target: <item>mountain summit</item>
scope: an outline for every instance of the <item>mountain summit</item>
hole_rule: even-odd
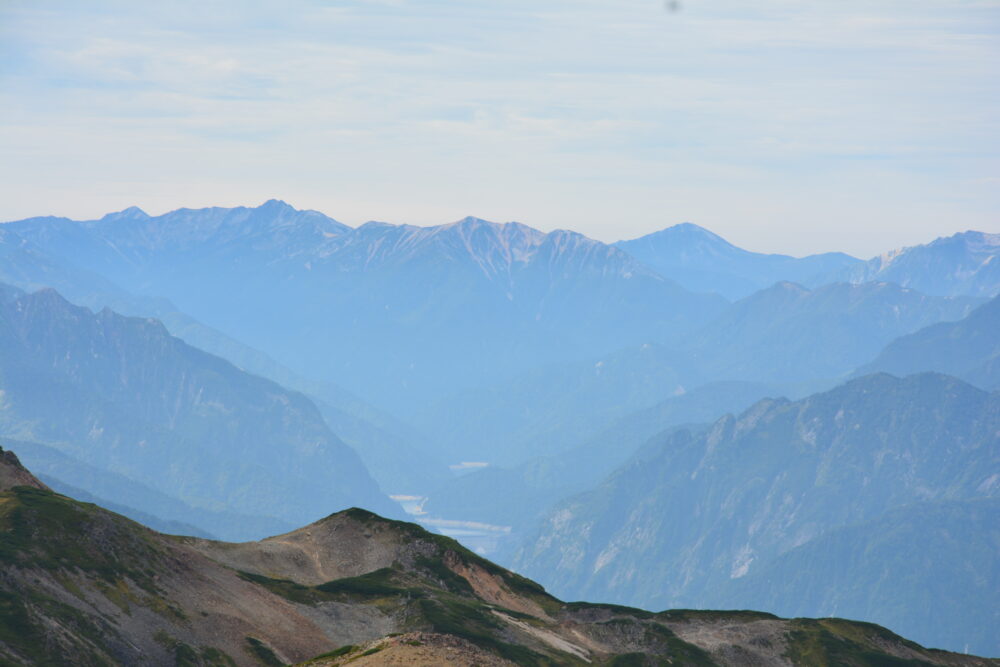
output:
[[[842,253],[828,253],[797,258],[786,255],[756,253],[739,248],[712,232],[693,223],[682,223],[639,238],[619,242],[615,245],[664,276],[693,291],[713,291],[732,299],[739,299],[779,281],[803,282],[817,274],[827,273],[860,264],[858,260]]]

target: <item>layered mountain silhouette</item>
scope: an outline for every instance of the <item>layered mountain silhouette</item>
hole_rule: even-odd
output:
[[[792,282],[814,287],[835,282],[892,282],[930,295],[992,297],[1000,293],[1000,235],[974,231],[963,232],[925,244],[893,250],[866,261],[835,252],[797,258],[785,255],[755,253],[736,247],[710,231],[690,223],[684,223],[638,238],[614,244],[659,273],[694,291],[714,291],[735,301],[779,282]]]
[[[424,228],[372,222],[352,230],[315,212],[300,211],[274,199],[258,208],[179,210],[154,218],[134,209],[86,223],[39,217],[5,226],[46,252],[140,294],[167,297],[183,312],[268,353],[300,373],[329,377],[379,404],[402,413],[429,396],[516,375],[536,365],[578,358],[675,334],[707,321],[726,304],[720,297],[694,294],[653,272],[622,251],[566,230],[545,234],[517,223],[497,224],[469,217],[453,224]]]
[[[862,367],[861,373],[881,371],[901,376],[924,371],[937,371],[961,378],[977,386],[990,390],[1000,389],[1000,301],[1000,297],[995,297],[960,321],[938,323],[892,341],[872,362]]]
[[[16,450],[38,479],[6,454],[0,469],[0,661],[180,664],[277,664],[329,653],[315,664],[379,664],[379,660],[485,664],[982,664],[915,646],[878,627],[837,620],[785,620],[758,612],[651,612],[556,600],[538,587],[440,537],[362,510],[344,511],[291,531],[333,511],[358,505],[390,517],[401,512],[384,494],[406,494],[428,525],[471,527],[487,522],[506,536],[489,553],[569,597],[652,607],[751,608],[787,616],[846,616],[879,623],[928,645],[997,655],[998,398],[1000,235],[971,231],[863,261],[836,252],[801,258],[748,252],[693,224],[610,245],[576,234],[471,218],[429,228],[371,222],[356,228],[273,199],[259,207],[184,209],[153,217],[134,207],[91,221],[38,217],[0,225],[0,446]],[[447,463],[490,463],[476,473],[452,474]],[[85,502],[95,503],[157,529],[158,534]]]
[[[891,340],[942,320],[959,320],[981,302],[973,297],[932,297],[888,283],[836,284],[810,289],[791,283],[779,283],[732,304],[707,325],[669,346],[647,343],[576,363],[542,366],[504,383],[455,393],[413,417],[415,425],[434,436],[437,446],[453,458],[464,456],[513,466],[535,456],[555,454],[581,444],[626,416],[713,382],[755,383],[761,389],[755,398],[779,395],[800,396],[829,387],[872,358]],[[707,420],[703,413],[685,421]]]
[[[915,504],[994,498],[1000,493],[1000,398],[945,375],[925,374],[902,379],[883,374],[863,377],[832,390],[794,402],[783,399],[763,400],[738,417],[726,416],[707,429],[676,429],[648,446],[596,488],[558,504],[513,560],[514,566],[564,595],[652,607],[701,605],[708,599],[725,606],[750,604],[745,589],[732,598],[719,597],[732,583],[766,568],[768,578],[809,583],[810,594],[801,596],[802,603],[837,600],[838,580],[819,569],[791,571],[779,570],[783,554],[820,545],[835,530],[884,519],[889,512]],[[931,538],[914,545],[901,538],[890,549],[877,550],[877,539],[885,535],[885,521],[876,529],[856,529],[853,535],[873,540],[850,545],[853,552],[874,559],[851,573],[880,573],[879,590],[894,589],[894,596],[867,596],[866,605],[849,607],[866,620],[886,623],[917,638],[997,655],[994,618],[981,612],[994,607],[994,590],[961,584],[971,597],[946,628],[929,609],[897,600],[919,600],[921,587],[942,585],[955,569],[981,573],[972,580],[992,581],[997,567],[995,553],[985,548],[994,533],[947,538],[971,541],[965,562],[953,563],[957,550]],[[841,608],[820,604],[794,613],[837,614]],[[749,606],[764,607],[776,598],[764,596]],[[856,590],[877,583],[858,580]]]
[[[840,252],[828,253],[797,258],[788,255],[755,253],[735,246],[712,232],[692,223],[683,223],[635,239],[620,241],[615,245],[664,276],[693,291],[716,292],[734,301],[779,282],[807,283],[815,277],[857,267],[863,262]]]
[[[329,380],[293,372],[266,354],[193,318],[162,297],[136,295],[97,273],[81,269],[67,259],[53,256],[11,230],[12,225],[0,226],[0,281],[30,292],[46,287],[53,288],[74,304],[98,311],[107,307],[123,315],[159,319],[171,334],[200,349],[223,358],[244,370],[270,379],[288,388],[304,392],[315,402],[333,431],[357,450],[381,484],[397,492],[404,492],[427,482],[441,479],[447,472],[446,466],[424,450],[421,437],[396,419],[373,407]],[[39,221],[41,232],[51,230],[56,251],[63,250],[56,242],[62,238],[59,232],[73,232],[74,226],[66,227],[66,219],[45,219]],[[145,219],[137,208],[105,218],[111,220]],[[306,221],[315,216],[305,215]]]
[[[124,317],[106,309],[98,313],[71,305],[52,289],[26,294],[9,290],[0,305],[0,434],[49,446],[84,464],[121,475],[197,508],[208,510],[201,527],[218,536],[247,537],[277,524],[294,525],[315,518],[317,504],[327,507],[367,506],[387,513],[393,510],[355,453],[332,433],[308,398],[242,371],[169,335],[159,321]],[[113,497],[104,486],[89,487],[84,475],[62,481],[103,497]],[[142,505],[134,508],[167,518],[191,521],[191,516],[168,515],[170,508]],[[234,516],[211,518],[218,510],[263,518],[258,522],[239,522]]]
[[[936,240],[930,243],[895,250],[876,257],[861,265],[845,267],[824,276],[818,276],[814,281],[848,280],[852,282],[889,281],[933,295],[969,295],[990,298],[1000,294],[1000,235],[974,231],[969,231]]]
[[[689,363],[698,370],[703,380],[737,380],[763,382],[797,382],[843,376],[876,355],[883,346],[897,337],[937,322],[960,319],[981,302],[973,298],[929,296],[891,283],[873,282],[858,284],[836,283],[810,289],[792,283],[782,282],[736,302],[719,317],[694,335],[689,344],[679,347],[690,355]]]
[[[0,581],[0,657],[10,664],[278,665],[309,660],[310,665],[374,664],[551,665],[615,664],[782,665],[791,663],[989,665],[991,660],[924,649],[878,626],[838,619],[783,619],[755,612],[646,611],[606,605],[560,602],[540,586],[472,554],[452,540],[357,509],[340,512],[295,531],[258,542],[237,544],[165,536],[103,509],[55,494],[31,476],[10,451],[0,451],[0,558],[5,572]]]

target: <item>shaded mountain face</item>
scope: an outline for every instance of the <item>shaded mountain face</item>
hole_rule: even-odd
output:
[[[353,230],[274,201],[257,208],[182,210],[153,218],[134,212],[89,223],[37,218],[5,225],[47,252],[141,293],[168,297],[183,311],[209,325],[236,335],[303,373],[329,377],[391,409],[409,408],[461,386],[480,385],[546,363],[586,356],[679,333],[707,320],[725,305],[720,297],[693,294],[647,269],[624,252],[572,232],[543,233],[515,223],[500,225],[472,218],[428,229],[371,222]]]
[[[81,269],[65,258],[56,258],[17,234],[8,226],[0,226],[0,281],[30,292],[46,287],[55,289],[72,303],[98,311],[106,307],[124,315],[159,319],[173,335],[202,350],[221,357],[248,372],[268,378],[288,388],[307,393],[319,406],[331,429],[358,451],[367,465],[387,489],[398,492],[418,487],[426,480],[439,480],[449,472],[444,464],[436,462],[422,450],[420,437],[332,382],[293,372],[267,355],[194,319],[165,298],[133,294],[99,274]],[[67,251],[60,244],[64,236],[73,232],[77,224],[63,219],[39,219],[37,232],[58,251]],[[222,246],[233,239],[217,230],[225,218],[216,215],[214,222],[197,240]],[[143,220],[149,217],[136,209],[126,211],[105,221]],[[320,239],[345,226],[329,221],[317,230]],[[309,221],[325,220],[302,211],[294,225],[310,227]],[[280,233],[281,225],[277,224],[273,233]]]
[[[824,275],[862,265],[862,261],[842,253],[827,253],[798,258],[785,255],[754,253],[735,246],[708,230],[690,223],[683,223],[639,238],[619,242],[615,245],[658,273],[693,291],[702,292],[716,292],[732,300],[740,299],[780,281],[805,282],[817,275]]]
[[[968,231],[936,240],[928,244],[899,249],[874,258],[859,266],[847,267],[815,279],[811,284],[841,280],[853,282],[888,281],[918,290],[927,294],[948,296],[967,295],[990,298],[1000,294],[1000,235],[974,231]]]
[[[866,283],[857,285],[838,283],[812,289],[785,282],[761,291],[734,304],[717,319],[698,332],[682,349],[691,353],[689,363],[700,372],[702,381],[719,380],[737,380],[761,382],[795,382],[843,376],[878,353],[882,346],[897,337],[943,320],[959,320],[980,303],[971,297],[934,297],[890,283]]]
[[[983,392],[954,378],[929,373],[902,379],[886,375],[868,376],[796,402],[766,399],[737,417],[724,417],[705,432],[677,431],[645,449],[596,488],[561,503],[551,511],[539,532],[526,542],[513,561],[515,567],[564,595],[655,607],[702,604],[705,595],[732,580],[752,574],[786,552],[811,542],[833,529],[872,520],[909,503],[996,497],[1000,490],[1000,395]],[[982,636],[983,619],[971,613],[961,619],[970,632],[951,637],[953,647]],[[899,619],[891,599],[885,599],[865,620]],[[909,558],[912,545],[896,558]],[[899,562],[882,562],[887,570]],[[817,572],[816,587],[825,585]],[[938,556],[925,554],[933,565]],[[997,650],[991,645],[976,650]]]
[[[23,478],[26,472],[5,452],[0,458],[0,542],[0,658],[12,664],[276,665],[309,660],[315,665],[374,664],[420,658],[428,664],[539,665],[627,664],[786,665],[818,660],[834,664],[878,664],[989,665],[996,661],[924,649],[877,626],[836,619],[782,619],[762,613],[677,611],[654,614],[636,609],[558,601],[536,584],[472,554],[452,540],[357,509],[337,513],[297,531],[258,542],[234,544],[164,536],[96,506],[73,501],[34,484],[9,486],[5,481]]]
[[[168,334],[158,321],[123,317],[107,309],[96,314],[70,304],[50,289],[0,302],[0,434],[50,446],[90,466],[116,473],[176,498],[194,508],[243,514],[298,524],[330,508],[364,505],[384,511],[393,511],[355,453],[330,432],[315,406],[302,395],[241,371],[221,359],[195,349]],[[216,535],[254,536],[254,526],[197,524]],[[158,508],[140,506],[136,509],[159,515]],[[190,520],[186,517],[162,516],[166,519]],[[100,489],[84,489],[101,496]]]
[[[996,297],[957,322],[944,322],[932,325],[906,336],[901,337],[888,344],[874,360],[860,369],[858,373],[885,372],[901,376],[919,372],[934,371],[955,376],[987,390],[1000,389],[1000,297]]]
[[[704,607],[742,608],[750,607],[788,616],[816,615],[876,619],[907,636],[919,636],[927,646],[968,645],[961,648],[990,655],[1000,654],[995,628],[1000,627],[1000,610],[992,593],[1000,590],[1000,568],[996,556],[1000,541],[1000,497],[962,501],[920,503],[893,510],[872,521],[837,529],[791,550],[744,577],[727,582],[703,597]]]

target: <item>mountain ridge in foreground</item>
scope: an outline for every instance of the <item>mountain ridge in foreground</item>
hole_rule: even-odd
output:
[[[482,559],[450,539],[358,509],[344,510],[296,531],[257,542],[235,544],[163,535],[101,508],[55,494],[21,466],[15,454],[0,452],[0,661],[6,664],[278,665],[309,660],[312,665],[377,664],[419,658],[426,664],[541,665],[610,664],[714,664],[997,665],[998,661],[923,648],[877,626],[838,619],[783,619],[755,612],[670,611],[659,614],[609,605],[560,602],[533,582]]]

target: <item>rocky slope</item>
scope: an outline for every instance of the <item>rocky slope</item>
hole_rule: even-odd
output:
[[[294,662],[321,665],[359,664],[491,665],[674,664],[732,665],[853,664],[992,665],[997,661],[924,649],[877,626],[836,619],[784,619],[751,612],[666,611],[658,614],[614,606],[559,602],[538,586],[412,524],[390,521],[360,510],[344,511],[288,534],[255,543],[230,544],[161,535],[96,506],[76,502],[45,489],[6,451],[0,460],[0,630],[0,659],[9,664],[279,665]]]

